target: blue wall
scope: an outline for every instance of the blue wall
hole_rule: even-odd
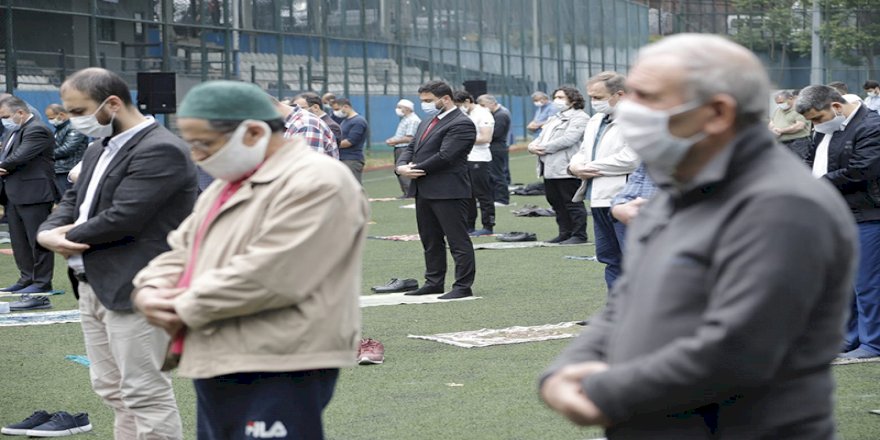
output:
[[[370,141],[375,150],[391,149],[383,142],[394,134],[399,121],[394,111],[399,98],[395,96],[370,96],[370,116],[368,121],[370,128]],[[41,118],[45,121],[43,111],[48,104],[55,103],[61,103],[58,91],[16,91],[15,94],[26,101],[38,110]],[[522,113],[523,98],[519,97],[512,97],[509,105],[504,104],[511,111],[512,119],[512,132],[515,137],[521,137],[524,124]],[[354,110],[365,116],[365,96],[350,96]],[[416,104],[416,111],[420,118],[426,117],[419,108],[418,95],[404,96]],[[526,122],[531,119],[534,110],[530,98],[526,97],[525,102],[528,113]],[[137,91],[132,91],[132,99],[136,101]],[[160,114],[157,118],[160,122],[165,122]]]

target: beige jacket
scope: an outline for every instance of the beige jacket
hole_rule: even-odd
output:
[[[223,207],[207,232],[200,246],[190,287],[176,299],[175,309],[188,327],[179,373],[183,377],[204,378],[239,372],[290,371],[345,367],[354,364],[360,329],[359,295],[361,288],[362,255],[369,210],[364,191],[346,167],[338,161],[310,150],[300,138],[279,150],[253,175]],[[171,250],[155,258],[134,279],[135,293],[143,286],[171,287],[176,284],[191,253],[194,236],[226,182],[215,181],[199,198],[193,212],[168,238]]]
[[[595,139],[605,113],[597,113],[588,121],[580,149],[570,160],[570,164],[587,164],[601,172],[603,176],[588,180],[584,180],[573,198],[574,203],[584,201],[590,180],[592,181],[592,188],[590,192],[590,208],[610,207],[612,199],[621,191],[626,184],[628,177],[640,164],[640,159],[624,140],[616,123],[612,119],[608,124],[599,142],[598,148],[594,145]]]

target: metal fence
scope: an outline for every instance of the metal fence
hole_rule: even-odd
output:
[[[0,18],[5,28],[1,46],[6,88],[48,88],[58,85],[69,72],[88,66],[103,65],[131,79],[137,71],[172,71],[195,82],[216,78],[235,78],[256,83],[282,97],[299,90],[333,91],[345,95],[408,95],[424,80],[438,78],[459,85],[466,79],[486,79],[492,92],[501,95],[521,95],[567,83],[581,85],[591,75],[603,70],[627,70],[632,53],[648,40],[647,7],[627,0],[120,0],[6,0]]]

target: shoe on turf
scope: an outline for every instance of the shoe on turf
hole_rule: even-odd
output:
[[[38,410],[22,421],[20,422],[8,425],[0,429],[0,433],[7,435],[15,435],[26,436],[28,430],[47,422],[53,417],[47,412],[43,410]]]
[[[24,289],[30,285],[26,284],[22,284],[17,282],[9,286],[2,288],[0,288],[0,292],[12,293],[16,293],[20,290]]]
[[[493,235],[493,231],[492,229],[483,228],[483,229],[476,230],[469,232],[470,237],[475,237]]]
[[[561,235],[559,235],[551,239],[544,241],[547,243],[559,243],[569,238],[569,237]]]
[[[392,278],[389,282],[381,286],[374,286],[370,289],[376,293],[389,293],[413,291],[418,289],[418,281],[414,279],[404,279]]]
[[[369,338],[360,340],[357,358],[359,365],[381,364],[384,362],[384,345],[379,341]]]
[[[62,437],[80,433],[84,433],[92,430],[92,426],[89,420],[87,413],[80,413],[73,415],[63,411],[53,414],[49,421],[26,431],[29,437]]]
[[[50,300],[47,296],[40,296],[22,295],[20,300],[9,303],[11,311],[19,311],[43,309],[48,309],[52,307]]]
[[[454,289],[438,297],[438,299],[445,300],[449,300],[460,299],[474,296],[470,288],[466,289]]]
[[[416,296],[436,294],[440,294],[444,293],[444,286],[437,286],[425,284],[420,288],[414,291],[408,292],[403,295],[410,296]]]
[[[47,293],[53,290],[51,286],[44,287],[40,287],[35,284],[32,284],[14,292],[18,294],[34,294]]]
[[[573,236],[565,240],[558,242],[558,244],[563,245],[583,244],[587,243],[587,240],[583,238]]]

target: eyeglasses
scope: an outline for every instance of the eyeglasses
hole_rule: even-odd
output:
[[[199,140],[195,140],[187,141],[191,149],[199,151],[206,154],[211,153],[215,150],[218,144],[222,140],[224,145],[228,141],[232,134],[232,132],[228,132],[214,139],[209,141]]]

